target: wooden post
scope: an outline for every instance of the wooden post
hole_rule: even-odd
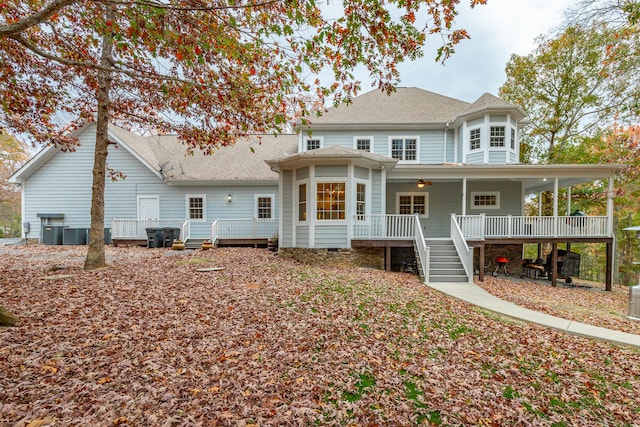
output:
[[[554,287],[558,286],[557,285],[557,280],[558,270],[557,266],[558,256],[557,246],[558,246],[557,242],[554,241],[552,244],[552,256],[551,263],[552,261],[551,272],[552,276],[551,285]]]
[[[606,276],[605,291],[612,291],[613,264],[613,245],[611,241],[606,244]]]
[[[391,271],[391,248],[390,246],[386,246],[385,249],[385,270],[387,271]]]
[[[484,282],[485,254],[484,247],[484,243],[482,243],[479,247],[479,273],[478,277],[479,281]]]

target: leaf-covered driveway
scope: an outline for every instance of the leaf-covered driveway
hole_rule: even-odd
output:
[[[20,327],[0,329],[0,421],[8,425],[108,426],[271,425],[495,425],[640,425],[640,352],[626,349],[502,318],[430,290],[412,276],[400,273],[301,266],[259,249],[230,248],[191,252],[134,248],[106,248],[110,267],[96,271],[82,272],[83,248],[25,246],[0,249],[0,302],[21,317]],[[224,267],[219,271],[196,271],[211,267]]]

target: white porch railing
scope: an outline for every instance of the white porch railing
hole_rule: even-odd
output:
[[[450,232],[452,240],[466,273],[469,283],[473,282],[473,249],[468,246],[462,231],[456,219],[456,214],[451,214],[451,230]]]
[[[111,226],[111,235],[113,240],[147,240],[146,228],[155,228],[174,227],[182,229],[180,237],[183,241],[186,235],[188,239],[189,221],[182,219],[129,219],[113,218]]]
[[[415,220],[413,215],[388,215],[381,214],[377,215],[358,215],[354,218],[353,233],[352,239],[376,239],[381,240],[390,239],[402,239],[413,240],[415,233]]]
[[[606,216],[487,216],[483,214],[470,216],[454,215],[456,221],[466,239],[543,237],[552,238],[575,237],[610,237],[611,233],[608,230],[608,221]]]
[[[278,218],[249,218],[247,219],[216,219],[211,226],[211,240],[214,244],[218,239],[255,239],[270,238],[277,234],[279,221]]]
[[[424,282],[429,283],[430,255],[430,248],[426,246],[426,242],[423,234],[421,224],[418,215],[414,215],[414,241],[418,252],[419,258],[424,276]]]

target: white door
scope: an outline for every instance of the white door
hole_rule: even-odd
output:
[[[159,218],[159,196],[138,196],[138,206],[137,210],[138,214],[138,219],[155,219]]]

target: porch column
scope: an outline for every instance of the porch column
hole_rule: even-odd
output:
[[[538,193],[538,216],[542,216],[542,209],[543,205],[542,200],[543,192],[539,192],[541,193]]]
[[[557,285],[558,267],[557,269],[558,259],[558,246],[557,242],[554,241],[552,244],[552,260],[551,273],[552,275],[551,286],[556,287]]]
[[[570,216],[572,211],[571,206],[571,199],[572,193],[571,186],[567,187],[567,203],[566,216]]]
[[[478,276],[478,280],[481,282],[485,281],[484,280],[485,258],[485,246],[483,242],[479,247],[479,257],[478,261],[479,263]]]
[[[612,291],[613,273],[613,242],[606,242],[606,269],[605,276],[606,274],[605,285],[605,291]]]
[[[466,201],[467,183],[467,179],[465,178],[463,178],[462,185],[462,214],[463,216],[466,215]]]
[[[613,236],[613,220],[614,198],[613,200],[614,194],[614,177],[609,177],[608,189],[607,196],[607,232],[609,236]]]
[[[554,179],[553,200],[553,218],[554,216],[553,229],[554,237],[556,237],[558,233],[557,234],[558,226],[558,179],[557,175]]]

